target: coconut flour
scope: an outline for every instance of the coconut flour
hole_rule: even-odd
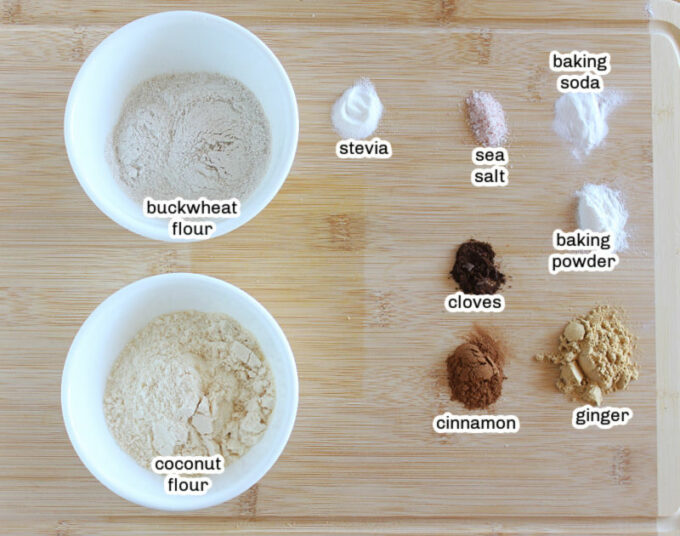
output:
[[[238,80],[212,73],[184,73],[157,76],[138,85],[127,98],[111,137],[110,160],[115,175],[131,197],[141,204],[147,195],[155,200],[196,199],[203,197],[218,200],[235,197],[242,202],[248,198],[260,183],[269,164],[271,148],[270,126],[260,103],[252,92]]]
[[[186,311],[159,316],[142,329],[124,348],[114,364],[107,381],[103,405],[107,423],[118,444],[142,466],[148,468],[154,456],[204,456],[221,454],[227,464],[246,453],[263,436],[275,403],[273,378],[268,365],[255,339],[232,318],[223,314]]]

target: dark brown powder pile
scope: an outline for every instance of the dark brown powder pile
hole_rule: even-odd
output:
[[[487,243],[472,239],[461,244],[457,250],[455,262],[450,274],[465,294],[495,294],[505,282],[505,275],[500,272],[495,262],[495,253],[491,245]]]
[[[467,409],[483,409],[494,403],[501,395],[503,382],[505,378],[503,371],[505,361],[504,354],[499,344],[487,333],[477,327],[466,339],[447,359],[448,380],[452,393],[452,399],[460,401]]]

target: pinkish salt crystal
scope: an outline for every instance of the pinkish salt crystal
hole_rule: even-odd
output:
[[[468,122],[475,138],[480,145],[486,147],[501,147],[506,140],[508,132],[506,121],[505,114],[501,105],[490,93],[482,91],[473,91],[466,99]]]

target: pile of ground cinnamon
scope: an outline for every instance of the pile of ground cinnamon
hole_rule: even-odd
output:
[[[450,273],[453,278],[458,284],[463,292],[467,294],[495,294],[505,282],[505,276],[499,269],[495,261],[495,252],[489,243],[479,241],[472,239],[460,245],[456,253],[455,263]]]
[[[448,382],[452,392],[452,400],[459,400],[467,409],[483,409],[494,403],[500,396],[502,392],[502,385],[505,378],[503,371],[505,360],[505,356],[501,345],[489,334],[480,328],[476,327],[455,350],[447,359]]]

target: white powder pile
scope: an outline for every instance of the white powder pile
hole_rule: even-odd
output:
[[[240,81],[217,74],[201,72],[157,76],[138,85],[127,98],[111,137],[110,160],[114,173],[132,198],[141,203],[146,195],[158,200],[169,200],[178,197],[197,199],[202,196],[211,199],[227,199],[235,196],[243,203],[260,183],[269,164],[271,148],[270,125],[256,96]]]
[[[613,232],[613,243],[612,252],[625,250],[628,246],[627,235],[625,228],[628,218],[628,213],[624,205],[621,192],[614,190],[603,184],[585,184],[581,190],[576,193],[578,200],[577,217],[578,229],[589,229],[596,232]]]
[[[650,19],[654,18],[654,12],[652,7],[651,2],[647,2],[645,6],[644,5],[644,10],[646,14]]]
[[[554,131],[571,146],[573,155],[579,159],[587,155],[604,141],[609,131],[607,119],[611,112],[624,101],[619,92],[611,91],[604,91],[600,94],[592,93],[566,93],[557,100],[555,106],[555,117],[553,123]]]
[[[223,314],[185,311],[159,316],[136,334],[119,355],[108,377],[103,404],[107,423],[118,444],[142,466],[148,469],[153,457],[161,455],[208,455],[221,454],[227,464],[246,453],[263,436],[275,402],[272,374],[255,339],[232,318]]]
[[[383,106],[371,81],[366,78],[362,78],[344,92],[334,105],[331,114],[333,125],[337,133],[343,138],[363,139],[372,135],[378,127],[383,111]]]
[[[500,147],[505,143],[508,134],[508,130],[505,113],[500,103],[495,99],[491,93],[482,91],[473,91],[466,99],[467,120],[471,130],[478,144],[485,147]]]

